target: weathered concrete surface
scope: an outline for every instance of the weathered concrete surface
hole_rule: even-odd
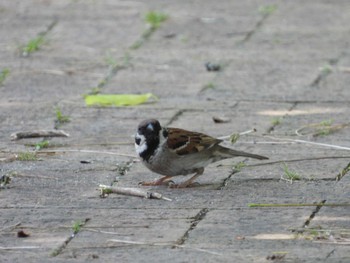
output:
[[[349,204],[350,194],[349,165],[350,67],[350,2],[346,0],[332,1],[188,1],[181,3],[174,1],[52,1],[48,0],[16,1],[2,0],[0,6],[0,72],[7,67],[11,72],[0,86],[0,175],[11,175],[12,180],[6,189],[0,189],[0,262],[259,262],[279,261],[290,262],[350,262],[350,206],[333,206],[249,207],[249,204]],[[160,178],[142,166],[135,156],[132,136],[139,121],[151,117],[158,118],[163,124],[200,131],[219,137],[256,128],[257,132],[241,137],[234,146],[239,149],[269,156],[270,160],[264,162],[239,158],[211,165],[199,179],[200,187],[185,189],[151,188],[171,198],[172,202],[149,200],[133,197],[114,195],[101,199],[97,190],[99,184],[114,184],[138,188],[138,182]],[[60,127],[70,134],[70,138],[54,138],[50,140],[52,147],[38,152],[39,161],[3,161],[20,152],[32,151],[39,139],[11,141],[10,134],[19,130],[50,129],[54,128],[56,106],[71,120]],[[117,108],[87,108],[82,96],[98,85],[103,93],[155,93],[160,101],[135,107]],[[143,18],[150,10],[166,13],[170,17],[137,49],[131,48],[148,28]],[[23,45],[44,34],[44,45],[27,57],[22,56]],[[284,163],[300,176],[300,180],[291,182],[285,179]],[[220,72],[206,72],[205,63],[209,61],[223,65]],[[213,116],[230,118],[228,123],[216,124],[211,120]],[[85,222],[73,237],[73,224]],[[239,171],[233,168],[241,160],[247,165]],[[16,237],[19,230],[31,235],[26,238]],[[340,181],[335,181],[340,172],[344,174]]]

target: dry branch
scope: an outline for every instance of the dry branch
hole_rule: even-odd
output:
[[[69,137],[69,134],[62,130],[35,130],[33,131],[24,131],[16,132],[11,134],[11,140],[17,140],[27,138],[49,137]]]
[[[103,197],[107,194],[113,193],[117,194],[140,197],[148,199],[162,199],[168,201],[173,201],[170,199],[165,197],[161,194],[160,193],[147,191],[139,188],[117,187],[113,187],[104,185],[99,185],[99,188],[101,192],[101,196]]]

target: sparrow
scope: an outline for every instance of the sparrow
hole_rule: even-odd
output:
[[[166,127],[162,127],[157,119],[149,119],[141,122],[138,126],[135,136],[135,149],[143,164],[152,171],[165,176],[153,182],[141,182],[140,184],[145,186],[168,185],[171,178],[175,176],[182,175],[194,174],[191,178],[184,182],[176,185],[174,183],[171,187],[181,188],[190,187],[198,176],[202,175],[206,166],[212,163],[225,159],[240,156],[253,158],[261,160],[268,159],[267,157],[235,150],[218,145],[223,141],[202,133],[176,128]]]

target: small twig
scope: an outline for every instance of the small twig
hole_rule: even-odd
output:
[[[244,167],[254,167],[268,165],[283,163],[288,163],[304,161],[322,160],[325,159],[349,159],[350,157],[350,156],[325,156],[321,157],[304,158],[296,159],[283,160],[267,162],[262,163],[250,164],[245,165]],[[233,166],[230,164],[222,164],[218,166]]]
[[[41,247],[37,246],[26,246],[10,247],[2,247],[1,245],[0,250],[15,250],[30,249],[38,249]]]
[[[76,152],[87,153],[100,154],[115,155],[129,157],[134,158],[138,158],[134,155],[124,154],[120,153],[104,151],[86,150],[72,149],[68,149],[66,150],[61,150],[45,151],[41,151],[38,153],[44,153],[51,154],[59,152]]]
[[[345,72],[350,73],[350,67],[338,67],[338,70],[342,72]]]
[[[345,207],[350,206],[350,203],[316,203],[312,204],[308,203],[304,204],[300,203],[282,204],[262,204],[250,203],[249,205],[248,203],[248,207],[253,207],[251,208],[258,207],[308,207],[319,206],[338,207]]]
[[[69,137],[69,134],[62,130],[35,130],[33,131],[24,131],[16,132],[11,134],[11,140],[17,140],[27,138],[49,137]]]
[[[107,234],[114,235],[126,236],[128,235],[117,233],[118,232],[113,232],[100,230],[89,228],[84,228],[84,231],[96,232],[97,233]]]
[[[277,140],[282,140],[294,142],[299,143],[309,144],[314,145],[326,147],[350,151],[350,149],[349,147],[345,147],[336,145],[320,143],[313,142],[304,140],[294,139],[282,138],[278,138],[270,136],[264,136],[264,137]]]
[[[314,131],[313,132],[309,132],[314,136],[312,137],[316,137],[320,135],[320,133],[322,130],[327,131],[327,134],[332,133],[339,130],[344,128],[350,125],[350,123],[347,123],[335,125],[328,124],[330,125],[324,125],[321,123],[314,123],[302,127],[296,130],[295,133],[298,136],[303,136],[308,134],[310,133],[305,132],[306,133],[302,133],[302,131],[308,128],[314,129]]]
[[[254,128],[240,133],[237,134],[240,136],[245,135],[258,131]],[[233,135],[238,135],[234,133],[233,134],[225,136],[219,137],[218,139],[222,140],[226,140],[232,138]]]
[[[142,197],[148,199],[160,199],[168,201],[173,201],[170,199],[165,197],[161,194],[160,193],[147,191],[139,188],[116,187],[114,187],[103,185],[99,185],[99,188],[101,192],[101,196],[103,197],[107,194],[114,193],[124,195]]]

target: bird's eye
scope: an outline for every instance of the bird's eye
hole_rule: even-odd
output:
[[[135,143],[138,145],[140,145],[141,139],[139,138],[135,138]]]

